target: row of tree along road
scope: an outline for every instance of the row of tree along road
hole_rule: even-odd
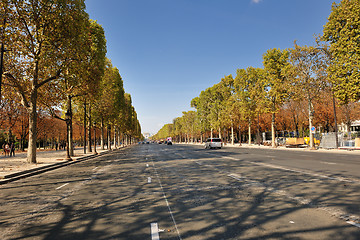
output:
[[[36,147],[38,133],[47,132],[46,128],[52,128],[53,124],[46,124],[38,125],[39,119],[47,119],[52,123],[56,122],[55,118],[66,124],[66,133],[67,159],[73,155],[73,134],[73,119],[78,124],[82,123],[84,130],[80,135],[85,144],[87,138],[90,146],[93,133],[99,132],[102,146],[107,142],[111,147],[111,142],[118,144],[122,141],[131,141],[141,137],[141,130],[135,109],[132,105],[130,94],[125,93],[123,86],[123,81],[117,68],[112,65],[110,60],[106,58],[106,41],[103,28],[95,21],[90,19],[85,10],[84,0],[72,0],[68,1],[58,0],[53,1],[37,0],[32,1],[2,0],[0,4],[1,69],[0,76],[2,106],[1,117],[2,129],[7,128],[9,132],[9,138],[20,140],[20,147],[24,149],[26,142],[24,138],[28,136],[28,149],[27,154],[28,162],[36,163]],[[25,113],[29,118],[24,120]],[[106,131],[107,139],[103,139]]]
[[[272,131],[271,146],[276,147],[276,131],[292,130],[294,137],[309,137],[309,146],[314,149],[314,135],[310,130],[316,128],[321,132],[338,132],[338,122],[345,126],[346,131],[350,131],[352,120],[359,119],[360,79],[360,2],[356,0],[343,0],[338,4],[333,4],[331,13],[321,35],[317,37],[315,46],[299,46],[295,40],[293,49],[269,49],[263,56],[263,68],[255,68],[237,69],[235,78],[231,75],[226,76],[218,83],[206,89],[191,101],[191,105],[196,111],[183,112],[183,116],[175,119],[172,124],[166,124],[153,138],[164,138],[170,136],[178,141],[182,141],[196,138],[201,140],[204,135],[211,136],[215,133],[221,137],[226,135],[234,141],[234,128],[239,128],[238,140],[246,139],[251,143],[252,133],[260,138],[260,132]],[[244,132],[248,132],[248,136],[241,137]]]

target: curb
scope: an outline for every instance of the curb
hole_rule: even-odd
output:
[[[123,149],[125,147],[121,147],[123,148],[109,150],[101,152],[101,153],[89,155],[88,156],[80,157],[74,160],[70,160],[65,162],[61,162],[47,165],[18,172],[6,175],[1,179],[0,180],[0,185],[6,184],[17,180],[36,175],[49,171],[57,169],[66,166],[81,162],[95,158],[109,153]]]

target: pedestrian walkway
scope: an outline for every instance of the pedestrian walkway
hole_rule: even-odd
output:
[[[16,152],[15,157],[11,157],[2,155],[0,157],[0,179],[3,179],[11,175],[15,175],[18,173],[34,170],[41,168],[45,168],[47,166],[55,165],[68,162],[65,158],[66,158],[66,150],[57,150],[59,151],[48,149],[50,150],[37,150],[37,163],[27,163],[27,152]],[[72,157],[73,162],[74,161],[93,155],[94,155],[94,149],[93,152],[88,152],[84,155],[84,149],[79,147],[74,149],[74,155],[76,156]],[[97,152],[100,154],[107,151],[109,150],[101,150],[100,147],[97,147]]]
[[[228,143],[223,147],[247,148],[251,148],[270,149],[278,150],[295,151],[304,151],[315,152],[334,153],[350,154],[355,155],[360,155],[360,151],[359,149],[351,148],[331,149],[324,149],[320,148],[313,150],[312,151],[309,147],[299,148],[290,148],[283,146],[279,146],[275,148],[270,147],[272,146],[267,146],[255,144],[250,144],[250,145],[245,143],[239,144],[235,144],[233,145],[229,143]]]
[[[288,148],[284,146],[279,146],[275,148],[270,147],[272,146],[267,146],[255,144],[242,143],[241,145],[237,143],[233,145],[231,143],[222,144],[224,148],[248,148],[269,149],[279,150],[292,151],[303,151],[316,152],[333,153],[337,153],[355,155],[360,155],[360,150],[356,148],[350,148],[352,147],[337,149],[323,149],[321,148],[313,150],[307,147],[303,148]],[[206,146],[204,144],[198,143],[176,143],[179,144],[185,144],[183,145],[190,144]]]

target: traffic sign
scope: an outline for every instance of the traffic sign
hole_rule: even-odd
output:
[[[314,133],[315,133],[316,128],[313,126],[311,128],[311,132]]]

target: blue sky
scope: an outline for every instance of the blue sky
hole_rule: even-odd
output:
[[[107,56],[119,70],[124,82],[125,91],[132,95],[133,105],[137,112],[143,132],[156,133],[165,123],[171,123],[173,119],[182,115],[182,111],[192,110],[190,106],[191,99],[198,96],[200,92],[220,81],[226,75],[236,75],[236,69],[251,67],[262,67],[262,56],[268,49],[275,48],[285,49],[293,47],[294,39],[300,45],[314,45],[314,36],[322,33],[323,26],[327,21],[334,0],[85,0],[86,6],[91,19],[97,20],[104,28],[107,41]]]

